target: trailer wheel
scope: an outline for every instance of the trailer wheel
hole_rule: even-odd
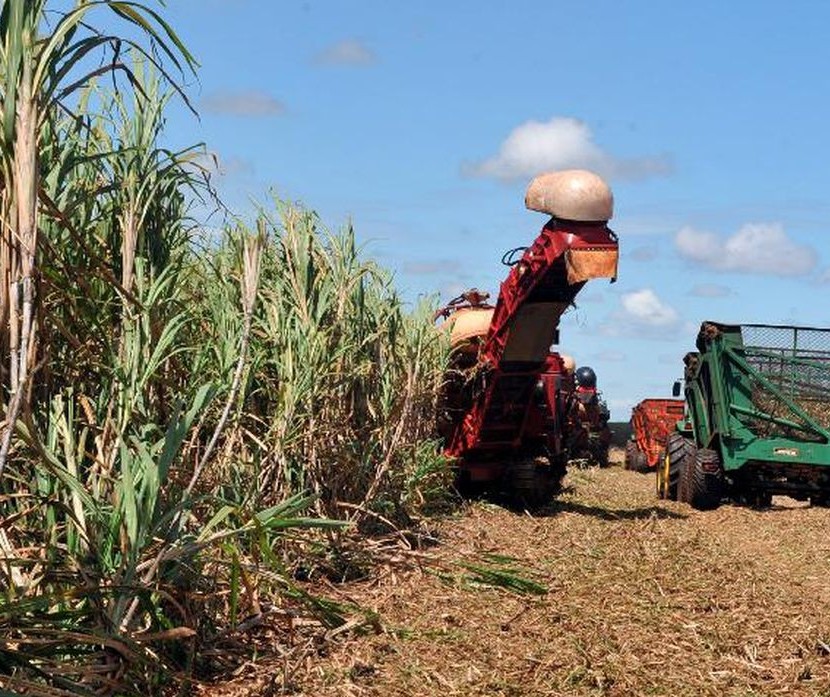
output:
[[[636,458],[638,451],[637,443],[629,440],[626,444],[625,454],[624,469],[629,470],[634,470],[636,467]]]
[[[642,473],[649,472],[648,459],[647,454],[640,450],[638,450],[637,455],[635,461],[635,471]]]
[[[562,479],[565,473],[565,467],[560,465],[544,456],[526,456],[517,458],[512,462],[509,472],[509,480],[511,497],[516,505],[531,509],[538,508],[550,502],[554,494],[559,490]]]
[[[657,469],[658,483],[658,496],[665,499],[678,500],[681,476],[686,462],[692,462],[695,456],[695,447],[693,443],[679,433],[673,432],[668,437],[664,456]]]
[[[720,504],[723,491],[723,477],[720,460],[718,453],[709,449],[699,449],[691,466],[687,465],[687,502],[691,504],[693,508],[700,510],[711,510],[717,508]]]

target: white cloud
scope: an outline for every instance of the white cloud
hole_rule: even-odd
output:
[[[464,171],[473,176],[490,177],[506,180],[531,177],[548,170],[575,168],[584,168],[592,170],[605,177],[623,179],[641,179],[653,176],[668,174],[672,168],[668,157],[618,158],[606,152],[594,142],[592,133],[584,122],[570,117],[554,117],[546,122],[528,121],[516,127],[501,145],[498,154],[482,161],[466,166]]]
[[[625,336],[650,339],[664,339],[674,338],[682,326],[681,317],[675,308],[661,299],[650,287],[621,294],[619,307],[601,322],[598,328],[600,334],[609,337]]]
[[[252,90],[237,92],[219,92],[206,96],[201,103],[205,110],[212,113],[235,116],[256,117],[280,115],[286,111],[283,103],[265,92]]]
[[[647,328],[663,328],[676,326],[680,318],[676,310],[660,299],[651,288],[644,289],[624,294],[621,297],[622,310],[618,319],[636,326]]]
[[[703,298],[713,298],[726,297],[734,294],[734,291],[729,287],[717,284],[705,283],[695,285],[695,286],[690,289],[689,295]]]
[[[360,66],[367,66],[376,63],[377,59],[375,53],[359,40],[350,39],[338,42],[326,48],[315,56],[314,61],[317,65]]]
[[[676,250],[685,258],[717,271],[752,273],[782,276],[795,276],[807,274],[815,268],[818,256],[813,248],[796,242],[788,237],[781,223],[747,223],[731,236],[724,238],[713,233],[699,230],[688,226],[679,230],[675,237]]]

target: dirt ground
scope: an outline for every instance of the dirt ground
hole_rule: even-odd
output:
[[[476,502],[439,526],[439,546],[411,555],[409,563],[384,565],[371,580],[331,589],[333,594],[379,613],[375,631],[336,637],[316,656],[286,671],[287,664],[257,666],[224,689],[203,694],[384,695],[830,695],[830,511],[776,498],[770,510],[725,505],[713,512],[697,512],[682,504],[655,499],[653,477],[612,467],[569,472],[564,493],[540,516],[512,512],[491,503]]]

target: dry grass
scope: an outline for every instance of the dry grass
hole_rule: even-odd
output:
[[[728,505],[707,514],[653,498],[653,478],[615,468],[572,472],[567,479],[568,489],[543,516],[520,515],[486,503],[474,503],[458,518],[441,523],[442,546],[381,565],[370,581],[345,585],[332,592],[377,612],[382,620],[376,633],[335,639],[317,655],[301,663],[256,666],[239,682],[203,691],[205,695],[268,694],[328,695],[705,695],[830,694],[830,541],[827,536],[830,510],[804,507],[782,498],[767,512]],[[510,556],[550,590],[544,597],[525,596],[471,582],[458,564],[490,554]]]

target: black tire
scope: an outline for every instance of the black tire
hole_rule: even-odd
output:
[[[562,478],[565,473],[565,468],[556,464],[544,456],[519,456],[512,463],[508,474],[512,502],[517,506],[530,509],[535,509],[550,503],[553,496],[559,490]]]
[[[696,451],[694,443],[677,432],[673,432],[668,437],[665,450],[668,461],[668,471],[663,474],[667,476],[665,499],[680,500],[680,483],[685,464],[693,462]]]
[[[810,497],[810,503],[811,507],[830,507],[830,492],[824,492]]]
[[[713,510],[720,505],[723,494],[723,475],[719,456],[717,452],[709,449],[699,449],[691,466],[685,465],[688,471],[687,478],[687,501],[694,508],[698,510]]]
[[[629,470],[634,470],[636,467],[636,458],[639,451],[636,442],[629,440],[626,444],[625,454],[624,469]]]
[[[635,461],[635,471],[642,473],[649,472],[648,462],[648,458],[646,454],[639,449]]]

